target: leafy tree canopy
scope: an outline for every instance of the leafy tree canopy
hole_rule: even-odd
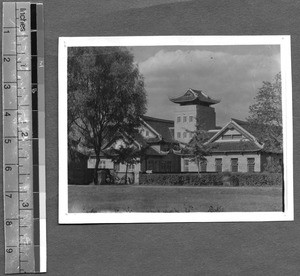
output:
[[[134,146],[130,142],[122,141],[125,143],[116,148],[111,148],[107,151],[105,153],[107,157],[111,159],[114,163],[118,163],[125,164],[126,168],[125,175],[125,184],[127,184],[128,178],[127,179],[128,171],[128,166],[131,165],[138,163],[144,154],[144,149],[140,149]]]
[[[260,87],[257,94],[254,100],[256,102],[249,107],[249,116],[246,120],[249,122],[252,129],[259,141],[265,145],[265,150],[276,151],[282,151],[282,112],[281,89],[281,75],[279,72],[274,78],[273,82],[263,82],[261,89]]]
[[[84,146],[93,150],[96,156],[95,173],[96,178],[98,165],[100,160],[100,152],[105,142],[109,140],[114,133],[118,131],[125,131],[129,133],[135,132],[140,124],[140,116],[146,114],[146,102],[147,102],[143,76],[140,74],[137,66],[134,62],[134,58],[127,48],[117,47],[75,47],[69,48],[68,57],[68,131],[77,136],[82,137],[81,142]]]
[[[198,174],[200,171],[200,166],[201,162],[205,162],[206,160],[206,156],[210,154],[212,147],[211,145],[206,143],[208,141],[209,137],[208,132],[204,130],[202,125],[200,123],[199,125],[199,120],[197,119],[196,125],[196,129],[195,131],[185,130],[188,132],[192,133],[193,135],[192,139],[186,144],[182,151],[182,152],[185,156],[189,158],[189,160],[193,162],[197,165],[198,170]]]

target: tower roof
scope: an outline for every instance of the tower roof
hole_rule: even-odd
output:
[[[185,105],[196,104],[208,106],[219,103],[221,101],[216,99],[211,98],[204,93],[203,91],[199,90],[191,89],[191,88],[187,90],[185,94],[179,97],[175,98],[171,98],[170,101],[181,105]]]

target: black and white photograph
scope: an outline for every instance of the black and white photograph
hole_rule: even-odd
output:
[[[236,36],[218,37],[172,36],[150,37],[62,37],[59,42],[59,223],[122,223],[155,222],[253,221],[293,220],[292,100],[290,42],[290,36]]]

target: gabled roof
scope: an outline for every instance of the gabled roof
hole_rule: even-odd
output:
[[[170,128],[173,128],[174,126],[174,121],[170,120],[161,119],[147,116],[143,116],[142,118],[145,123],[152,128],[155,132],[159,134],[157,138],[151,138],[147,139],[147,142],[153,143],[154,142],[162,141],[170,143],[175,142],[175,141],[170,130]],[[159,138],[160,138],[160,140],[156,139]]]
[[[104,145],[102,149],[104,150],[108,148],[116,142],[121,139],[128,143],[133,144],[139,148],[144,145],[142,139],[136,139],[138,138],[140,134],[136,132],[131,136],[127,135],[129,134],[117,132],[114,136],[109,142]]]
[[[240,120],[232,119],[231,120],[231,121],[226,124],[221,130],[214,135],[212,137],[208,142],[213,142],[217,139],[224,133],[229,129],[233,128],[242,134],[250,140],[251,140],[256,143],[257,143],[257,145],[262,147],[262,145],[258,143],[258,142],[255,136],[248,131],[246,129],[247,124],[245,121],[245,125],[242,126],[242,125],[236,122]],[[244,121],[239,121],[242,122]]]
[[[282,153],[282,149],[280,149],[280,145],[275,146],[272,143],[277,142],[275,141],[271,142],[271,144],[270,144],[270,140],[268,140],[268,134],[266,137],[262,136],[262,132],[269,128],[270,127],[262,124],[260,125],[252,124],[248,122],[235,119],[231,119],[237,123],[244,129],[256,137],[257,141],[264,146],[263,151],[269,153],[283,154]],[[278,126],[272,126],[274,132],[278,134],[280,131],[282,134],[282,127]],[[260,139],[264,139],[265,140],[260,140]],[[276,147],[278,146],[279,148]]]
[[[161,143],[176,143],[172,136],[170,129],[174,127],[174,122],[170,120],[161,119],[147,116],[143,116],[141,119],[143,125],[151,131],[155,136],[150,138],[144,137],[140,132],[136,132],[132,134],[124,133],[116,133],[109,143],[104,146],[103,150],[107,150],[110,147],[119,139],[124,139],[136,145],[141,148],[141,147],[146,148],[146,155],[165,155],[169,152],[164,152],[158,151],[150,146],[150,145]]]
[[[246,122],[235,119],[231,119],[231,121],[224,126],[220,131],[215,134],[208,140],[207,144],[210,144],[212,147],[212,152],[233,152],[254,151],[259,151],[263,149],[263,145],[259,143],[254,135],[253,135],[245,129],[246,127],[250,125]],[[217,139],[224,133],[229,129],[230,129],[233,128],[240,133],[249,140],[245,141],[238,141],[216,142]]]
[[[214,99],[205,94],[203,91],[189,88],[185,93],[185,94],[179,97],[175,98],[171,98],[170,101],[177,103],[181,105],[194,104],[198,104],[208,106],[219,103],[220,101],[221,100]]]
[[[212,149],[211,147],[211,152],[219,153],[234,152],[256,152],[262,150],[262,148],[258,146],[258,145],[251,141],[232,141],[234,142],[219,143],[215,142],[211,143]]]
[[[252,127],[251,126],[248,122],[240,120],[233,118],[231,118],[231,122],[232,121],[236,123],[240,126],[245,130],[251,134],[256,137],[255,129]]]

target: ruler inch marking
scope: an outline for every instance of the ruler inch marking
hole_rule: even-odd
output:
[[[3,117],[3,138],[13,141],[3,144],[3,159],[3,188],[5,221],[10,230],[15,229],[13,233],[8,234],[8,228],[4,227],[5,244],[10,250],[5,252],[5,274],[46,272],[46,264],[45,224],[43,220],[43,228],[39,227],[40,206],[45,205],[40,203],[39,185],[45,185],[44,179],[33,178],[33,174],[38,175],[38,171],[34,172],[33,168],[39,166],[39,154],[43,149],[39,147],[39,134],[36,121],[40,122],[39,115],[34,113],[32,107],[36,104],[34,110],[39,110],[39,105],[32,102],[32,96],[37,90],[40,80],[37,70],[38,57],[45,55],[42,48],[37,45],[39,33],[43,28],[41,24],[43,15],[43,4],[32,4],[28,2],[3,2],[3,13],[2,36],[6,38],[2,40],[2,84],[6,86],[5,90],[15,89],[15,95],[3,93],[3,111],[7,113]],[[41,233],[43,242],[42,247],[39,246]],[[14,154],[11,158],[9,150],[15,150]],[[34,125],[32,118],[36,116]],[[4,130],[9,124],[8,131]],[[14,167],[9,170],[8,166]],[[28,104],[26,99],[30,100]]]

